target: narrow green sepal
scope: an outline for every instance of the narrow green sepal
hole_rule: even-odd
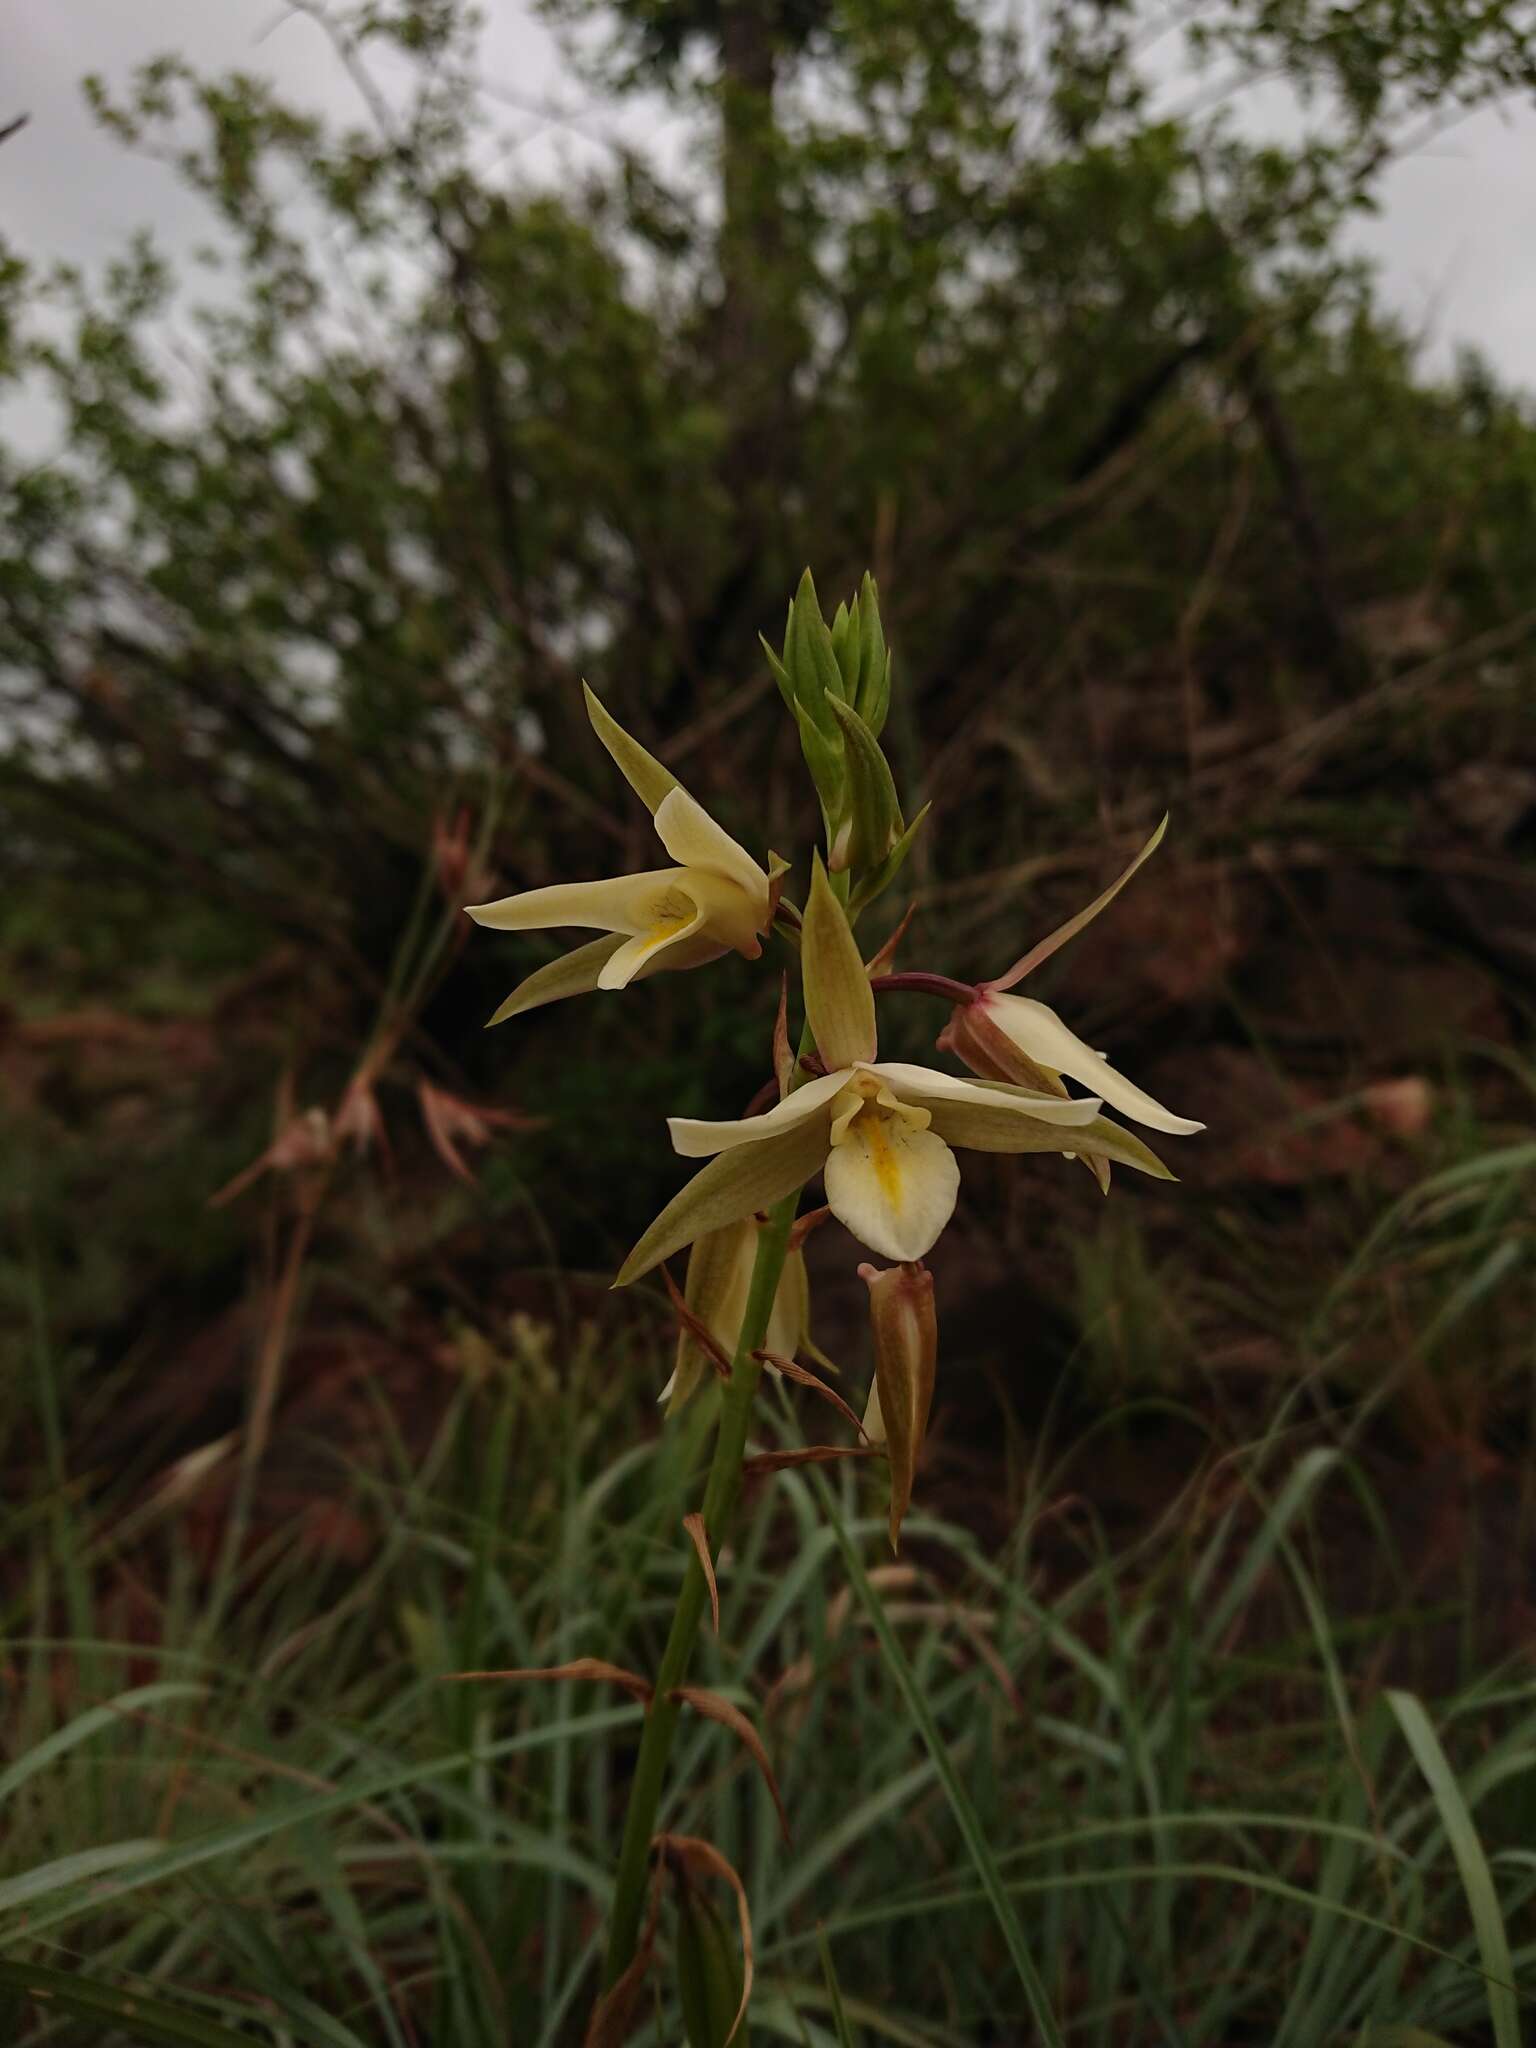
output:
[[[871,729],[851,706],[835,701],[831,707],[844,740],[844,761],[847,778],[847,808],[851,827],[843,860],[839,862],[861,874],[878,867],[888,857],[905,829],[890,768]]]
[[[791,710],[795,710],[794,689],[790,676],[782,660],[776,655],[766,637],[760,633],[759,640],[783,700]]]
[[[828,701],[844,697],[843,680],[828,627],[822,615],[810,569],[805,570],[792,609],[789,637],[786,643],[785,663],[793,681],[797,702],[830,737],[835,731]]]
[[[881,865],[858,884],[850,903],[850,913],[855,916],[879,896],[893,882],[907,858],[931,807],[931,802],[925,804],[908,825]]]
[[[840,603],[832,624],[831,635],[834,654],[838,662],[843,684],[843,695],[846,702],[855,703],[859,686],[861,655],[860,633],[856,597],[852,612],[846,603]]]
[[[846,788],[846,776],[843,751],[836,738],[829,737],[797,703],[794,708],[801,740],[802,750],[824,809],[829,818],[838,816],[844,807]]]
[[[866,571],[855,607],[860,642],[857,692],[850,692],[850,699],[877,740],[882,731],[889,708],[891,681],[891,658],[886,646],[879,612],[878,593],[873,577]]]

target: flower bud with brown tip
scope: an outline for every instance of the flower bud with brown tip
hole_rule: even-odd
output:
[[[866,1262],[857,1269],[868,1287],[875,1348],[875,1379],[863,1425],[872,1442],[886,1445],[890,1468],[890,1533],[893,1549],[898,1549],[900,1525],[907,1511],[928,1422],[934,1386],[937,1349],[937,1326],[932,1275],[919,1261],[881,1270]]]

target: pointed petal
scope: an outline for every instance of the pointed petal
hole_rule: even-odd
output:
[[[668,855],[685,867],[702,869],[735,883],[761,912],[763,924],[767,921],[769,877],[745,849],[724,830],[685,789],[674,786],[655,811],[654,824]]]
[[[1006,990],[1025,977],[1096,918],[1109,904],[1160,844],[1165,834],[1169,819],[1167,812],[1140,851],[1115,881],[1088,906],[1056,929],[1022,957],[1001,977],[985,986],[997,990]]]
[[[548,1003],[593,990],[597,987],[599,974],[607,961],[626,941],[621,933],[606,935],[556,959],[537,969],[521,982],[488,1020],[487,1028]]]
[[[848,1073],[840,1072],[812,1079],[765,1113],[740,1120],[707,1121],[673,1117],[668,1119],[674,1149],[683,1157],[706,1157],[763,1141],[787,1129],[804,1125],[822,1111],[849,1081]],[[823,1145],[826,1141],[824,1122],[817,1125]]]
[[[1097,1115],[1100,1105],[1096,1099],[1036,1094],[999,1083],[975,1081],[915,1065],[893,1062],[870,1063],[867,1070],[885,1079],[899,1099],[929,1109],[942,1102],[989,1106],[1066,1127],[1085,1125]]]
[[[825,1132],[813,1122],[799,1124],[754,1144],[731,1150],[712,1160],[686,1184],[649,1227],[625,1261],[614,1284],[627,1285],[697,1237],[766,1208],[801,1187],[822,1165],[826,1147]]]
[[[930,1129],[919,1130],[894,1113],[888,1117],[860,1116],[849,1128],[842,1142],[831,1149],[823,1170],[828,1203],[834,1214],[865,1246],[894,1260],[908,1262],[920,1259],[933,1245],[954,1211],[960,1172],[949,1146]]]
[[[1200,1122],[1176,1116],[1110,1066],[1109,1062],[1068,1028],[1049,1006],[1029,998],[991,995],[983,1000],[991,1019],[1032,1060],[1066,1074],[1092,1090],[1113,1108],[1150,1128],[1170,1134],[1190,1135],[1206,1128]]]
[[[857,1061],[873,1061],[877,1048],[875,1001],[863,961],[846,914],[817,855],[802,925],[801,954],[805,1008],[816,1045],[829,1069],[844,1068]]]
[[[1011,1154],[1050,1152],[1114,1160],[1159,1178],[1172,1180],[1175,1176],[1141,1140],[1106,1118],[1098,1117],[1084,1125],[1065,1127],[989,1107],[949,1103],[934,1105],[930,1130],[957,1148]]]
[[[588,716],[594,731],[622,773],[653,815],[668,794],[678,786],[677,779],[614,720],[588,685],[582,682]]]
[[[644,931],[653,918],[655,906],[681,878],[681,870],[671,869],[644,872],[606,880],[554,884],[484,904],[466,906],[466,913],[484,927],[506,930],[532,930],[577,926],[631,935]]]

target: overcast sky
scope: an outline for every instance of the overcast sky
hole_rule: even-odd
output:
[[[356,103],[313,24],[285,12],[280,0],[0,0],[5,52],[0,64],[0,122],[27,111],[31,124],[0,149],[0,225],[25,255],[94,263],[113,253],[136,228],[151,226],[169,254],[185,254],[209,234],[207,216],[167,169],[124,151],[98,132],[84,108],[77,81],[89,69],[122,86],[138,62],[171,49],[203,68],[250,68],[270,76],[297,101],[352,117]],[[1383,189],[1383,212],[1356,231],[1356,240],[1379,262],[1385,297],[1429,343],[1429,362],[1441,368],[1461,342],[1475,342],[1507,377],[1536,391],[1536,112],[1526,106],[1483,113],[1391,173]],[[525,0],[490,0],[486,71],[518,98],[549,100],[579,114],[591,99],[565,72],[556,47]],[[552,122],[507,109],[502,125],[530,170],[547,175],[590,154],[584,128],[615,129],[615,112],[603,108],[594,121]],[[630,136],[675,145],[680,131],[658,134],[659,109],[629,110],[622,123]]]

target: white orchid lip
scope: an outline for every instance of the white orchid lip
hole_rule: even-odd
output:
[[[836,1216],[868,1247],[900,1262],[919,1259],[934,1243],[952,1214],[958,1194],[959,1170],[950,1147],[931,1128],[931,1111],[899,1100],[888,1082],[868,1065],[859,1064],[832,1105],[828,1154],[823,1171],[828,1203]]]
[[[931,1122],[931,1111],[902,1103],[892,1091],[888,1081],[876,1073],[868,1063],[854,1063],[851,1079],[835,1100],[829,1135],[833,1148],[846,1141],[856,1119],[883,1115],[897,1117],[914,1129],[925,1130]]]

